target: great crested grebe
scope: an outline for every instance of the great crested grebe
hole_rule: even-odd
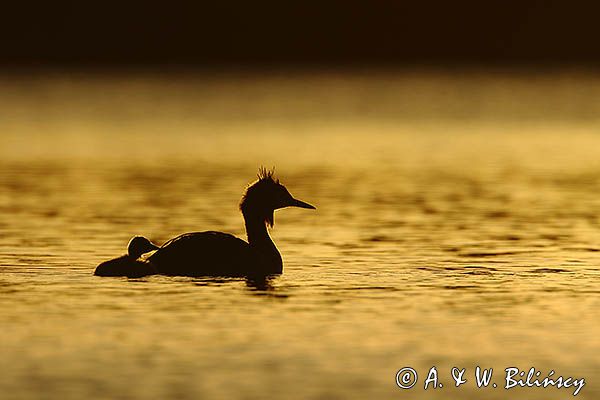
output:
[[[248,242],[226,233],[212,231],[188,233],[179,236],[168,241],[149,257],[147,262],[153,265],[159,274],[175,276],[262,276],[283,273],[283,264],[281,256],[268,232],[267,225],[272,227],[274,223],[274,210],[291,206],[315,210],[314,206],[294,198],[285,187],[274,178],[272,171],[261,168],[258,175],[258,180],[248,187],[240,203],[240,209],[244,218]]]
[[[127,254],[117,258],[101,263],[95,270],[94,275],[101,276],[115,276],[140,277],[155,274],[157,273],[155,267],[151,264],[137,259],[144,254],[160,248],[149,241],[146,237],[136,236],[129,241]]]

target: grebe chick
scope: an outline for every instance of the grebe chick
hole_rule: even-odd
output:
[[[273,227],[274,221],[274,210],[286,207],[297,207],[309,209],[316,209],[312,205],[296,199],[288,191],[278,180],[274,179],[272,171],[261,168],[258,175],[258,180],[248,187],[240,203],[240,209],[244,218],[248,242],[226,233],[210,231],[187,233],[170,240],[148,258],[148,262],[154,265],[160,274],[176,276],[263,276],[283,273],[283,264],[281,255],[269,235],[267,226]]]
[[[141,236],[135,236],[129,241],[127,254],[117,258],[101,263],[95,270],[94,275],[101,276],[125,276],[133,278],[156,274],[156,270],[152,264],[144,261],[138,261],[139,257],[144,254],[158,249],[159,247],[155,245],[146,238]]]

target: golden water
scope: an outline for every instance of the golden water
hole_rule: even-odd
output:
[[[119,77],[95,79],[79,76],[30,79],[8,77],[1,81],[0,106],[0,398],[5,399],[205,399],[362,399],[369,398],[570,399],[574,389],[476,389],[473,377],[474,367],[494,368],[494,381],[503,386],[503,369],[513,366],[587,379],[577,398],[594,399],[600,397],[600,137],[596,120],[598,80],[565,76],[540,79],[494,76],[409,76],[341,76],[252,78],[210,77]],[[123,253],[129,237],[141,233],[159,244],[184,231],[219,230],[245,236],[237,202],[260,165],[272,166],[293,195],[317,206],[317,211],[287,209],[276,212],[272,235],[284,258],[285,274],[263,284],[235,279],[200,279],[155,276],[139,279],[93,277],[97,263]],[[395,372],[408,365],[419,371],[419,384],[403,392],[395,383]],[[423,390],[423,380],[431,366],[437,366],[444,388]],[[451,367],[467,368],[468,383],[454,389],[449,372]]]

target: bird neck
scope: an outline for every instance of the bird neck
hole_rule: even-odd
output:
[[[275,246],[268,232],[266,224],[265,219],[257,215],[250,213],[244,213],[244,217],[247,235],[249,244],[255,246],[263,247],[264,246]]]
[[[249,246],[256,251],[260,258],[262,263],[269,273],[281,273],[282,269],[282,261],[280,253],[269,235],[265,220],[265,218],[261,217],[257,214],[249,213],[243,213]]]

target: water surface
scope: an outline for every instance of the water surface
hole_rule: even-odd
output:
[[[449,368],[493,367],[498,374],[510,365],[587,379],[579,398],[592,399],[599,397],[600,311],[600,144],[592,101],[599,86],[593,80],[584,94],[565,77],[556,84],[520,79],[485,78],[481,89],[466,78],[409,78],[320,78],[307,82],[290,79],[165,81],[153,79],[90,81],[80,77],[4,83],[2,131],[0,138],[0,385],[3,399],[166,398],[262,399],[485,398],[570,399],[573,390],[475,389],[473,382],[452,389]],[[284,258],[285,274],[266,282],[155,276],[139,279],[93,277],[97,263],[123,253],[129,237],[141,233],[159,244],[180,233],[201,230],[219,230],[245,236],[237,202],[260,165],[276,166],[278,175],[294,196],[318,206],[316,211],[289,209],[277,211],[272,235]],[[416,388],[402,392],[394,383],[395,372],[409,365],[422,377]],[[434,364],[440,371],[444,389],[422,391],[424,374]],[[567,100],[543,99],[547,94],[570,94],[573,102],[588,105],[571,111]],[[520,108],[523,97],[511,97],[511,88],[534,104],[529,111]]]

